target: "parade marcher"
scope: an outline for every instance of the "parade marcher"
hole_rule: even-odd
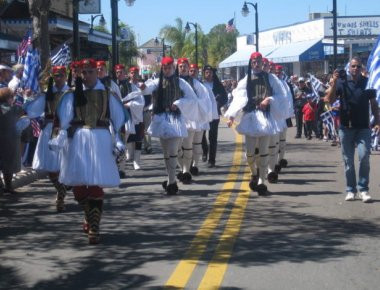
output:
[[[168,175],[168,180],[163,182],[162,185],[168,195],[175,195],[178,191],[178,187],[176,181],[176,172],[178,148],[182,138],[188,136],[184,117],[190,120],[197,120],[199,116],[199,106],[196,95],[188,83],[175,75],[174,59],[170,57],[163,57],[161,61],[161,70],[159,79],[149,80],[140,86],[144,95],[153,93],[152,97],[153,105],[153,115],[151,124],[148,130],[152,137],[159,137],[163,151],[166,168]]]
[[[76,79],[77,77],[81,77],[81,74],[80,61],[72,61],[70,65],[70,68],[68,76],[67,84],[70,88],[71,87],[75,86]]]
[[[301,138],[302,134],[303,122],[303,116],[302,109],[306,102],[306,96],[311,93],[311,91],[306,85],[305,79],[301,77],[298,80],[298,86],[294,91],[295,98],[294,101],[295,117],[296,121],[297,131],[295,138]]]
[[[99,244],[99,226],[103,209],[104,187],[118,187],[120,180],[114,154],[122,152],[125,148],[118,133],[125,122],[126,117],[120,98],[108,90],[97,77],[96,68],[96,61],[92,59],[83,59],[81,63],[81,71],[83,82],[81,78],[77,78],[75,92],[66,95],[58,105],[57,114],[60,129],[56,137],[49,141],[49,145],[56,149],[62,149],[70,138],[68,147],[64,152],[59,181],[66,185],[73,186],[73,192],[76,200],[82,205],[85,215],[83,230],[88,233],[89,244]]]
[[[204,79],[203,83],[206,87],[213,98],[212,105],[212,117],[213,119],[210,123],[210,127],[208,135],[209,145],[207,143],[206,134],[203,135],[202,144],[203,156],[203,160],[207,162],[207,155],[208,157],[208,167],[210,168],[215,167],[215,162],[217,149],[218,127],[220,119],[221,111],[222,107],[227,104],[228,100],[227,94],[214,69],[214,68],[209,65],[205,65],[203,69],[203,73]]]
[[[152,115],[152,95],[144,95],[144,104],[143,113],[144,133],[144,137],[143,141],[144,147],[144,151],[147,155],[148,154],[152,153],[152,145],[151,136],[147,133],[147,129],[148,129],[151,123]]]
[[[116,83],[119,89],[122,98],[129,94],[132,90],[130,83],[125,70],[125,66],[122,64],[116,64],[114,68],[116,77]],[[119,172],[120,178],[125,178],[126,174],[124,170],[124,165],[125,157],[123,154],[122,156],[118,156],[116,160]],[[125,133],[130,131],[131,123],[129,122],[124,126],[122,128],[120,134],[121,134],[121,138],[126,142],[128,138],[127,134]],[[111,85],[111,81],[110,78],[106,77],[102,79],[105,80],[103,84],[106,84],[108,81],[108,85]],[[128,151],[127,149],[126,154],[128,157]],[[126,128],[130,128],[127,131]],[[100,66],[101,68],[104,66]],[[102,68],[101,71],[103,72]]]
[[[12,68],[14,72],[14,75],[11,81],[9,82],[8,86],[15,94],[20,87],[24,69],[24,65],[20,64],[17,64],[12,67]]]
[[[276,159],[275,171],[280,173],[281,168],[285,168],[289,162],[283,157],[285,156],[286,142],[287,128],[292,126],[291,118],[294,116],[293,98],[292,85],[285,81],[284,77],[283,68],[281,65],[275,65],[275,73],[278,78],[282,84],[285,90],[287,99],[287,105],[288,111],[285,115],[286,121],[286,125],[280,133],[279,136],[279,141],[278,156]]]
[[[13,174],[19,172],[21,168],[20,139],[19,133],[17,135],[16,125],[23,113],[22,107],[13,105],[13,94],[12,90],[6,87],[0,88],[0,136],[1,134],[0,143],[0,170],[3,174],[4,184],[0,176],[0,193],[10,193],[12,194],[16,193],[12,185]]]
[[[258,52],[253,52],[250,57],[247,76],[240,81],[237,87],[233,92],[234,97],[232,102],[225,115],[229,119],[228,126],[232,126],[235,118],[240,110],[243,110],[243,115],[239,124],[236,128],[239,133],[245,136],[247,162],[251,171],[251,180],[249,184],[251,189],[257,191],[259,195],[265,195],[267,192],[267,187],[265,181],[268,165],[268,151],[269,137],[278,133],[278,129],[274,119],[279,119],[284,118],[283,110],[286,99],[283,87],[276,77],[262,70],[262,55]],[[255,159],[255,148],[258,147],[259,152],[259,160]]]
[[[139,74],[139,67],[131,67],[129,70],[129,77],[130,81],[128,83],[129,89],[129,93],[123,97],[123,101],[124,105],[129,111],[134,128],[133,133],[128,135],[127,142],[127,150],[129,159],[133,160],[133,166],[135,170],[140,170],[140,161],[142,146],[142,142],[144,137],[144,133],[143,112],[145,101],[140,89],[139,88],[139,83],[140,79]]]
[[[66,67],[62,66],[54,66],[52,69],[52,77],[50,77],[48,87],[45,95],[39,97],[35,100],[27,104],[26,109],[30,115],[33,114],[32,117],[40,117],[44,112],[44,124],[41,132],[38,138],[37,144],[32,164],[32,168],[36,170],[49,172],[48,173],[49,178],[57,191],[56,200],[56,208],[58,212],[62,212],[64,209],[64,199],[66,195],[66,186],[58,181],[61,164],[62,153],[50,149],[48,143],[53,133],[53,130],[57,130],[57,124],[56,119],[57,107],[66,94],[71,94],[72,92],[66,81]]]
[[[98,60],[96,63],[97,69],[97,74],[98,78],[103,84],[105,86],[109,89],[111,93],[116,94],[121,100],[122,96],[119,87],[112,79],[107,73],[106,61],[102,60]]]
[[[286,99],[286,101],[283,108],[284,114],[283,113],[284,118],[275,118],[275,116],[272,116],[276,129],[277,133],[270,136],[269,138],[268,151],[269,155],[268,166],[268,172],[267,179],[269,183],[277,183],[278,179],[278,175],[280,168],[277,163],[278,162],[281,134],[283,132],[287,129],[287,124],[285,119],[290,115],[284,112],[289,112],[289,98],[293,98],[292,97],[286,83],[282,81],[276,73],[276,67],[282,72],[282,66],[276,66],[272,61],[268,61],[268,65],[263,65],[263,71],[267,72],[268,74],[272,73],[273,68],[275,73],[273,75],[283,88],[283,92],[285,92],[285,95],[281,97]]]
[[[210,123],[212,120],[213,104],[214,102],[214,108],[216,108],[216,102],[213,94],[205,87],[207,91],[209,100],[210,100],[209,104],[210,108],[209,115],[209,121],[202,124],[201,127],[201,131],[195,132],[193,142],[193,161],[191,166],[190,171],[192,175],[199,175],[199,162],[202,156],[203,151],[202,150],[202,139],[206,131],[210,129]],[[189,71],[189,76],[195,80],[198,80],[199,74],[199,66],[196,64],[190,64]]]
[[[209,123],[212,119],[212,106],[210,96],[206,87],[198,80],[189,76],[189,62],[187,58],[179,58],[177,61],[178,76],[187,82],[192,88],[197,96],[200,107],[203,111],[201,114],[201,119],[191,121],[185,118],[186,126],[189,135],[183,139],[179,147],[178,156],[181,172],[177,176],[179,180],[186,184],[190,183],[192,179],[191,171],[197,175],[200,170],[196,167],[191,168],[193,157],[193,151],[197,150],[196,155],[202,154],[201,151],[201,143],[203,135],[203,127],[205,123]],[[196,148],[192,147],[196,146]]]
[[[0,88],[7,87],[12,78],[13,72],[13,71],[9,66],[2,64],[0,64]]]
[[[350,61],[349,66],[349,76],[340,76],[339,71],[335,70],[333,74],[333,78],[331,86],[326,93],[325,100],[331,104],[335,102],[336,96],[340,96],[340,121],[339,134],[345,170],[346,186],[346,190],[347,194],[344,200],[349,201],[355,200],[358,189],[359,191],[358,197],[364,202],[369,202],[372,197],[368,194],[369,188],[370,156],[371,146],[371,135],[369,111],[369,104],[371,107],[371,111],[374,117],[374,129],[377,133],[380,128],[378,109],[378,104],[376,100],[376,90],[370,89],[366,89],[368,78],[362,76],[361,71],[362,64],[361,59],[357,57],[353,57]],[[357,182],[354,159],[355,155],[355,146],[358,150],[359,162],[359,177]]]

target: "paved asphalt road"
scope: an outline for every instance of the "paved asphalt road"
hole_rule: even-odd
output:
[[[371,191],[374,201],[366,205],[360,201],[344,202],[344,180],[340,149],[318,140],[293,139],[295,129],[290,129],[288,135],[288,167],[282,171],[278,185],[269,185],[270,196],[259,197],[247,187],[249,178],[241,148],[242,139],[221,123],[217,163],[217,167],[211,171],[202,163],[201,173],[192,185],[180,185],[179,196],[167,197],[160,186],[165,177],[159,143],[155,141],[154,154],[143,156],[143,170],[134,173],[131,163],[127,165],[129,175],[117,189],[107,189],[103,217],[101,224],[102,244],[89,247],[86,237],[81,231],[82,214],[71,195],[67,195],[67,211],[57,215],[54,206],[55,194],[47,179],[42,179],[21,188],[17,196],[0,196],[0,289],[160,289],[164,288],[215,289],[380,289],[380,275],[379,239],[380,233],[380,194],[379,189],[380,155],[376,151],[371,158]]]

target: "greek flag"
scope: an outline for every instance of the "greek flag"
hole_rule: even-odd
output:
[[[369,74],[369,77],[367,85],[367,89],[376,89],[377,93],[377,101],[380,107],[380,35],[378,39],[374,46],[368,59],[367,65],[367,69]]]
[[[59,66],[57,65],[64,66],[68,66],[71,61],[70,49],[66,42],[64,43],[62,47],[51,57],[51,62],[53,66]]]
[[[25,60],[24,70],[22,78],[23,88],[30,89],[35,93],[40,91],[39,82],[39,74],[41,70],[40,59],[40,55],[38,50],[30,47],[26,55]]]
[[[313,75],[311,74],[309,74],[311,85],[313,92],[313,102],[318,103],[320,98],[319,96],[319,92],[322,86],[323,86],[322,82]]]
[[[332,117],[331,111],[327,111],[323,113],[320,116],[324,124],[325,124],[329,131],[331,135],[335,137],[336,135],[336,130],[335,128],[333,116]]]

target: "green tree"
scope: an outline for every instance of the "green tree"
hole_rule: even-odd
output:
[[[126,32],[126,39],[121,41],[119,45],[119,55],[120,63],[122,63],[129,66],[136,64],[136,57],[139,57],[139,52],[137,47],[136,38],[135,34],[131,27],[122,22],[119,24],[120,30],[125,30]]]
[[[198,65],[201,66],[207,64],[207,57],[208,59],[207,50],[207,37],[203,32],[200,26],[198,24]],[[195,32],[193,31],[189,33],[188,32],[182,52],[183,56],[189,57],[188,58],[191,63],[195,63],[195,57],[196,53],[195,44]]]
[[[182,50],[185,44],[186,36],[186,32],[184,28],[183,20],[180,18],[176,18],[175,20],[176,24],[175,26],[165,25],[160,31],[160,37],[164,38],[166,43],[167,41],[171,46],[172,56],[175,58],[182,57]]]
[[[207,36],[208,50],[207,48],[208,58],[209,65],[216,66],[222,61],[230,55],[236,51],[236,37],[240,34],[236,29],[232,32],[226,32],[225,25],[223,24],[218,24],[212,28]]]

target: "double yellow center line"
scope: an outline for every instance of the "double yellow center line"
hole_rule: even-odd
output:
[[[228,203],[237,180],[239,174],[242,161],[242,135],[236,135],[236,146],[233,158],[233,164],[227,178],[227,182],[223,185],[221,192],[216,199],[212,210],[208,215],[201,227],[195,236],[189,248],[166,283],[165,288],[184,288],[188,282],[201,257],[205,251],[208,243],[222,216]],[[241,189],[229,218],[224,231],[221,236],[213,257],[199,286],[199,289],[217,289],[221,285],[236,238],[239,232],[250,193],[247,182],[242,182]],[[249,173],[244,173],[243,181],[249,177]]]

